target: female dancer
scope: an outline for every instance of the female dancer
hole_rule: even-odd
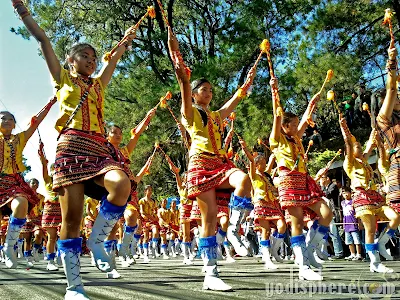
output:
[[[266,270],[267,269],[275,269],[278,267],[271,261],[270,257],[273,253],[276,260],[281,262],[283,261],[280,257],[277,252],[280,247],[281,246],[286,235],[286,225],[283,212],[282,212],[277,198],[274,192],[276,189],[273,185],[272,180],[265,175],[271,172],[274,159],[271,160],[267,169],[266,159],[263,155],[259,155],[254,158],[248,149],[244,140],[240,139],[239,141],[250,163],[249,175],[253,186],[254,216],[254,220],[258,222],[262,230],[261,242],[260,243]],[[271,254],[270,233],[270,222],[275,222],[277,227],[275,238],[274,252]]]
[[[44,144],[40,143],[39,150],[39,155],[42,165],[42,169],[43,177],[45,184],[47,195],[44,205],[44,208],[42,218],[42,226],[47,233],[47,242],[46,246],[47,254],[47,258],[48,264],[46,268],[50,271],[56,271],[59,269],[55,264],[54,260],[56,255],[55,250],[55,244],[57,240],[57,231],[61,223],[61,211],[58,194],[52,191],[53,181],[51,176],[48,172],[48,162],[44,154],[43,149],[43,145]],[[52,174],[54,170],[54,165],[50,165],[50,174]]]
[[[53,104],[57,101],[54,97],[37,116],[33,117],[28,129],[15,135],[11,133],[15,127],[16,123],[14,115],[7,111],[0,112],[0,148],[2,152],[0,154],[0,215],[11,215],[9,221],[8,229],[3,250],[5,258],[5,263],[7,268],[17,268],[17,258],[14,251],[14,247],[20,234],[22,226],[25,224],[27,215],[36,204],[40,201],[37,195],[23,179],[22,174],[26,169],[22,159],[22,153],[25,146],[29,139],[47,114]]]
[[[273,101],[274,119],[272,131],[270,137],[270,143],[271,149],[275,154],[276,159],[279,170],[279,198],[282,209],[286,209],[290,215],[291,219],[292,234],[291,243],[296,257],[296,261],[299,266],[299,278],[309,280],[322,280],[322,276],[310,269],[310,263],[315,266],[322,266],[315,261],[314,252],[320,242],[329,230],[329,224],[332,219],[333,215],[330,209],[322,199],[322,192],[314,181],[308,174],[305,159],[305,153],[300,139],[308,125],[308,119],[314,110],[321,94],[317,93],[310,102],[305,112],[301,121],[295,114],[287,112],[282,113],[279,101],[273,93]],[[306,247],[305,237],[303,234],[304,223],[303,218],[303,209],[307,207],[316,213],[319,217],[319,226],[313,231],[308,245]],[[278,89],[278,82],[276,78],[271,78],[270,83],[273,91]]]
[[[135,36],[135,32],[127,31],[123,39],[96,77],[92,77],[97,67],[97,54],[94,48],[85,42],[71,47],[67,60],[69,70],[63,69],[52,47],[49,39],[32,17],[21,0],[12,0],[13,6],[29,31],[39,43],[55,85],[59,88],[57,93],[60,103],[60,116],[56,123],[56,129],[60,132],[56,154],[53,189],[59,193],[62,213],[62,223],[58,245],[67,279],[67,287],[65,299],[88,299],[81,281],[79,255],[81,248],[80,227],[82,219],[84,203],[84,194],[93,198],[102,200],[100,211],[94,224],[88,246],[93,253],[96,265],[103,272],[112,271],[112,263],[110,258],[104,250],[104,241],[117,221],[124,212],[131,190],[132,173],[124,163],[124,159],[121,153],[107,141],[104,135],[104,90],[111,79],[117,63]]]
[[[181,112],[182,116],[182,123],[190,135],[192,142],[189,153],[188,182],[188,198],[193,200],[197,197],[202,217],[202,226],[200,242],[200,247],[206,272],[203,288],[215,290],[231,290],[230,286],[224,283],[219,277],[217,269],[217,244],[215,231],[217,219],[216,189],[235,189],[233,197],[237,206],[251,202],[250,194],[251,184],[248,175],[238,169],[227,159],[225,151],[222,146],[223,122],[238,104],[242,97],[241,89],[230,100],[217,111],[210,111],[209,106],[212,99],[212,85],[205,79],[196,80],[190,84],[189,78],[182,60],[176,60],[176,73],[182,96]],[[178,41],[169,27],[169,49],[173,57],[180,57]],[[246,84],[246,88],[252,84],[255,74],[255,69],[251,69]],[[238,240],[236,244],[243,245]],[[237,224],[232,224],[235,228]]]
[[[371,152],[374,142],[374,134],[370,135],[370,140],[364,153],[363,154],[361,145],[350,132],[344,117],[341,114],[339,121],[346,148],[346,153],[343,168],[348,176],[351,180],[351,187],[354,193],[353,198],[353,204],[356,214],[356,218],[360,218],[365,229],[365,243],[366,251],[370,259],[370,272],[391,273],[394,271],[388,268],[381,263],[379,253],[381,251],[386,253],[385,245],[394,234],[400,222],[400,216],[390,207],[386,205],[382,196],[377,192],[372,169],[368,163],[368,158]],[[389,220],[388,229],[385,234],[381,237],[379,242],[375,243],[374,238],[376,230],[376,217],[385,217]]]

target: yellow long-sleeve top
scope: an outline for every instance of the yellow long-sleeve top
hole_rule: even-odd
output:
[[[26,168],[23,163],[22,156],[23,151],[26,145],[27,141],[25,137],[25,132],[21,132],[15,135],[11,135],[9,139],[5,139],[4,135],[0,131],[0,151],[3,151],[1,157],[0,165],[0,169],[1,173],[6,174],[13,174],[20,173],[26,170]]]
[[[178,191],[180,198],[180,203],[183,204],[187,204],[188,200],[187,196],[188,192],[186,188],[181,188],[183,189],[178,189]]]
[[[372,169],[369,165],[365,160],[361,159],[354,158],[351,162],[346,155],[346,157],[343,164],[343,168],[348,176],[351,180],[351,188],[354,189],[360,187],[366,189],[376,190],[376,186],[373,179],[373,173]]]
[[[170,222],[175,225],[178,225],[179,223],[179,214],[178,210],[172,210],[170,207],[169,211],[170,213],[170,217],[171,221]]]
[[[59,200],[58,193],[57,193],[52,190],[53,186],[53,182],[52,177],[48,176],[47,175],[45,179],[44,177],[46,191],[48,196],[46,199],[47,200],[51,202],[58,202]]]
[[[252,184],[254,192],[253,197],[253,201],[255,202],[261,199],[267,201],[275,201],[276,199],[271,184],[266,176],[257,172],[256,172],[255,176],[256,177],[251,179]]]
[[[158,214],[161,218],[164,223],[169,224],[171,221],[171,215],[169,210],[164,208],[159,208],[158,210]]]
[[[153,217],[154,215],[155,210],[157,209],[157,205],[156,205],[155,201],[151,200],[147,200],[144,198],[143,198],[139,200],[139,206],[141,206],[143,211],[144,215],[148,217]]]
[[[199,109],[193,106],[193,119],[187,119],[184,117],[182,117],[182,124],[186,129],[190,136],[192,141],[189,153],[189,157],[200,153],[205,153],[218,155],[225,156],[226,153],[222,146],[223,127],[223,123],[221,119],[220,113],[218,111],[204,112],[207,117],[207,123],[208,124],[204,125]]]
[[[79,103],[83,94],[90,86],[89,93],[87,99],[67,127],[70,128],[87,131],[93,131],[99,133],[104,133],[104,88],[101,82],[100,78],[92,78],[93,83],[91,87],[89,83],[84,81],[80,76],[62,68],[60,75],[60,82],[57,84],[53,78],[53,85],[60,88],[57,92],[57,98],[60,103],[60,110],[58,119],[56,122],[55,128],[60,132]]]
[[[31,213],[32,216],[38,216],[42,215],[44,206],[44,202],[45,198],[44,196],[38,193],[37,194],[38,198],[40,199],[39,203],[38,203],[32,208]]]
[[[296,167],[296,161],[298,161],[297,165],[296,170],[303,173],[307,172],[306,166],[304,160],[304,156],[305,152],[301,140],[297,136],[292,138],[287,138],[282,132],[277,140],[271,137],[269,138],[271,150],[275,153],[276,161],[278,167],[285,167],[292,170]]]

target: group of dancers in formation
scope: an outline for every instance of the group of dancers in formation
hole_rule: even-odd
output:
[[[273,73],[268,40],[262,43],[260,57],[267,53],[270,68],[273,109],[273,125],[269,140],[272,156],[252,155],[244,140],[238,136],[241,146],[248,159],[248,173],[236,167],[229,157],[227,149],[235,132],[229,120],[230,115],[245,96],[255,77],[258,60],[250,70],[245,82],[222,107],[214,111],[210,110],[213,93],[212,83],[205,79],[190,80],[190,69],[185,65],[173,29],[168,25],[168,44],[181,94],[181,121],[177,122],[188,149],[188,163],[185,174],[165,155],[176,178],[180,202],[179,212],[173,205],[169,210],[165,199],[158,208],[153,200],[151,187],[145,187],[145,196],[138,202],[137,186],[152,164],[151,156],[136,176],[131,172],[129,158],[141,134],[149,124],[156,111],[155,107],[149,111],[142,122],[132,130],[129,143],[121,148],[122,132],[118,126],[113,126],[106,131],[104,127],[104,91],[111,78],[118,62],[135,37],[135,30],[129,29],[119,44],[106,54],[102,69],[94,76],[98,60],[97,51],[89,44],[83,43],[72,46],[67,57],[68,70],[62,67],[45,32],[39,27],[21,0],[12,0],[13,6],[27,28],[38,42],[57,90],[56,94],[40,112],[33,117],[27,130],[13,134],[16,123],[14,115],[7,111],[0,112],[0,209],[2,216],[2,255],[6,268],[17,268],[17,254],[25,243],[24,255],[32,265],[31,254],[35,259],[43,238],[43,232],[47,232],[47,250],[48,270],[53,271],[58,268],[54,262],[56,249],[67,279],[66,299],[89,299],[85,292],[80,273],[80,256],[82,249],[81,227],[86,197],[88,238],[87,245],[97,268],[113,278],[118,277],[115,260],[116,247],[125,267],[131,263],[130,255],[139,242],[142,246],[141,252],[146,262],[161,240],[162,256],[174,255],[175,248],[170,241],[181,238],[185,264],[191,264],[192,243],[191,230],[196,226],[199,234],[197,247],[204,264],[204,289],[225,291],[233,288],[222,281],[218,273],[217,260],[221,248],[230,244],[238,255],[247,256],[248,250],[240,237],[239,227],[252,209],[261,233],[261,246],[266,269],[276,268],[270,256],[280,262],[279,251],[286,233],[286,225],[291,227],[291,244],[299,270],[299,279],[322,280],[320,261],[328,259],[325,247],[333,214],[324,200],[322,191],[307,171],[307,154],[302,145],[301,139],[306,128],[313,125],[312,116],[321,97],[321,91],[314,95],[302,117],[283,111],[280,103],[277,79]],[[345,143],[344,169],[351,181],[353,206],[365,229],[366,251],[370,259],[370,272],[394,272],[381,262],[379,253],[386,251],[385,245],[399,225],[400,197],[400,103],[397,92],[397,53],[393,38],[388,49],[386,96],[364,153],[360,144],[351,133],[343,117],[339,112],[339,123]],[[37,193],[37,179],[26,183],[21,174],[25,169],[22,159],[22,150],[56,101],[60,105],[59,116],[55,126],[59,133],[55,161],[49,170],[42,144],[39,149],[47,192],[45,198]],[[386,200],[377,192],[372,170],[366,158],[376,146],[380,156],[380,171],[387,187]],[[377,218],[388,220],[388,226],[378,240],[374,239]],[[313,221],[306,235],[302,233],[307,220]],[[317,176],[329,171],[327,166]],[[152,16],[155,12],[149,8],[148,14]],[[118,233],[119,243],[115,242]]]

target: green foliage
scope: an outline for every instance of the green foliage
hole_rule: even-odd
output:
[[[311,176],[315,176],[319,170],[325,167],[326,167],[327,163],[335,156],[336,152],[337,151],[326,150],[322,152],[316,152],[310,153],[309,157],[309,161],[307,165],[308,167],[309,172]]]

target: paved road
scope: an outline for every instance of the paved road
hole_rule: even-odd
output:
[[[321,283],[313,283],[300,281],[296,278],[297,268],[289,262],[279,265],[279,269],[274,271],[265,271],[261,262],[255,258],[240,258],[233,264],[220,263],[221,276],[226,282],[234,287],[234,291],[227,293],[206,291],[202,291],[202,281],[203,277],[200,273],[201,265],[199,259],[194,266],[181,266],[181,260],[154,260],[149,264],[142,264],[139,260],[136,265],[119,271],[124,277],[120,279],[106,279],[105,275],[90,265],[89,257],[82,257],[82,272],[86,289],[91,299],[182,299],[198,300],[243,299],[354,299],[400,299],[400,283],[398,273],[386,276],[370,273],[367,263],[357,262],[347,262],[342,260],[326,262],[323,274],[325,280]],[[16,270],[5,269],[4,264],[0,264],[0,300],[43,300],[63,299],[65,288],[65,279],[61,270],[50,275],[45,269],[46,263],[43,261],[36,264],[34,269],[27,270],[22,266]],[[400,261],[396,261],[390,264],[400,275]],[[378,294],[367,294],[374,289]]]

